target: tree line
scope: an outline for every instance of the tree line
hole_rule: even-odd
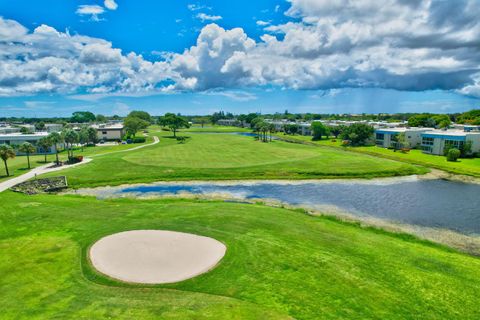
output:
[[[252,120],[260,116],[275,120],[286,120],[296,122],[309,122],[315,120],[333,120],[356,121],[366,120],[369,121],[382,121],[393,122],[408,121],[410,126],[424,126],[445,127],[454,122],[464,124],[480,125],[480,109],[475,109],[461,113],[440,114],[430,113],[388,113],[368,114],[364,113],[360,114],[330,114],[308,113],[291,113],[287,110],[282,112],[262,114],[258,113],[238,114],[222,111],[215,112],[209,115],[199,115],[183,116],[187,122],[192,122],[203,126],[208,123],[215,125],[219,120],[228,119],[232,119],[236,120],[240,123],[251,124]],[[99,123],[111,120],[125,120],[132,116],[139,118],[151,123],[157,123],[161,117],[148,116],[143,118],[137,116],[146,111],[133,111],[126,116],[122,117],[117,115],[107,116],[100,114],[96,115],[89,111],[76,111],[69,117],[36,118],[20,117],[0,117],[0,122],[6,121],[14,123],[37,124],[42,128],[41,122],[61,123],[65,125],[69,123],[91,123],[95,122]]]

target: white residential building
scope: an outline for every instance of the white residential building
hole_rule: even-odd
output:
[[[450,126],[455,129],[464,131],[469,132],[473,131],[478,132],[480,132],[480,125],[476,125],[460,124],[454,124]]]
[[[305,122],[296,122],[283,119],[284,120],[278,120],[266,119],[265,122],[269,123],[274,125],[276,131],[280,132],[284,131],[285,126],[288,125],[297,125],[298,127],[298,134],[303,135],[312,135],[311,127],[311,123]]]
[[[436,155],[444,155],[445,147],[453,147],[458,149],[462,149],[466,142],[472,142],[471,151],[474,153],[480,152],[480,132],[478,131],[445,130],[432,130],[421,134],[422,138],[421,149],[422,147],[423,152]]]
[[[421,147],[420,146],[422,142],[422,133],[434,130],[433,128],[409,128],[399,127],[397,128],[383,128],[375,130],[375,141],[376,145],[382,147],[386,148],[395,147],[399,134],[405,133],[405,137],[411,148]]]
[[[46,131],[50,133],[55,132],[61,132],[63,128],[63,126],[62,124],[52,123],[48,123],[44,125],[46,126],[45,127]]]
[[[6,134],[19,133],[21,128],[17,127],[5,126],[1,127],[0,128],[0,134]]]
[[[0,134],[0,145],[3,144],[14,146],[20,145],[25,142],[28,142],[37,147],[36,153],[44,153],[46,152],[37,146],[38,141],[46,136],[50,133],[44,132],[37,132],[35,133],[26,134],[16,133],[4,134]],[[45,153],[55,153],[55,147],[53,146]]]
[[[243,127],[247,124],[243,121],[242,121],[235,119],[221,119],[217,121],[218,126],[219,125],[226,126],[234,126],[239,127]]]

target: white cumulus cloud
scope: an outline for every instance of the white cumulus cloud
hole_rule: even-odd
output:
[[[199,13],[195,16],[203,22],[208,21],[217,21],[222,19],[222,17],[218,15],[210,15],[203,13]]]
[[[270,24],[270,21],[257,20],[256,23],[258,26],[266,26]]]
[[[107,9],[112,10],[116,10],[118,8],[118,4],[114,1],[116,0],[105,0],[104,3],[104,5]]]
[[[103,7],[98,5],[81,5],[77,7],[76,13],[79,15],[85,16],[86,15],[90,16],[90,18],[94,21],[98,21],[100,20],[99,15],[103,14],[105,11]]]
[[[203,27],[194,45],[180,53],[162,53],[157,62],[151,62],[134,53],[125,54],[105,40],[60,32],[51,27],[43,25],[31,32],[16,21],[0,18],[0,94],[23,94],[39,92],[67,92],[84,91],[102,94],[113,92],[135,92],[189,90],[205,91],[234,90],[249,86],[275,86],[283,88],[326,90],[346,88],[370,87],[417,91],[424,90],[453,90],[466,95],[480,96],[480,2],[473,0],[442,1],[390,0],[381,1],[365,0],[289,0],[290,6],[286,14],[294,19],[287,23],[266,25],[258,20],[265,32],[258,41],[251,39],[242,28],[225,29],[213,22]],[[220,20],[221,16],[210,16],[198,11],[198,18],[204,21]],[[199,7],[194,5],[189,8],[194,12]]]
[[[102,92],[140,92],[153,90],[158,83],[171,78],[168,65],[163,61],[153,62],[147,61],[141,56],[134,53],[125,54],[119,49],[113,48],[110,42],[101,39],[65,33],[46,25],[41,25],[31,32],[17,23],[0,18],[0,31],[4,25],[15,32],[7,32],[10,36],[8,40],[0,37],[0,95],[14,95],[42,93],[46,92],[73,93],[83,91],[95,93]]]

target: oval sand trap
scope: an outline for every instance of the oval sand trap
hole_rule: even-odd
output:
[[[93,265],[100,272],[113,278],[128,282],[151,284],[172,283],[188,279],[211,270],[222,258],[226,251],[226,247],[223,243],[211,238],[186,233],[156,230],[133,230],[119,233],[104,237],[95,243],[90,250],[90,258]]]

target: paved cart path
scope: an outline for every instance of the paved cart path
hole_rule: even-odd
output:
[[[5,181],[0,183],[0,193],[18,184],[26,181],[30,179],[43,174],[62,170],[84,164],[88,163],[93,160],[90,158],[84,158],[82,162],[71,165],[65,165],[57,167],[54,166],[54,163],[49,163],[45,165],[37,167],[24,174],[14,178]]]
[[[22,175],[10,179],[2,182],[0,182],[0,193],[18,184],[26,181],[40,175],[48,173],[62,170],[74,167],[85,164],[91,162],[93,157],[121,152],[127,152],[136,150],[157,144],[159,143],[159,139],[157,136],[153,136],[154,142],[149,144],[136,147],[130,149],[110,152],[94,155],[90,158],[85,158],[82,162],[71,165],[65,165],[57,167],[54,166],[54,163],[50,163],[37,167]]]

